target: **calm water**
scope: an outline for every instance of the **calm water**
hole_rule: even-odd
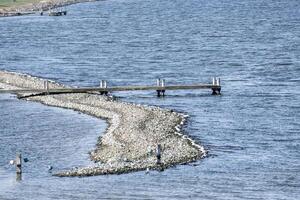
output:
[[[16,100],[13,95],[0,95],[0,199],[201,199],[298,199],[300,195],[300,27],[300,2],[296,0],[241,0],[237,1],[227,0],[110,0],[99,2],[73,5],[68,8],[68,15],[64,17],[30,16],[7,18],[0,18],[0,69],[21,72],[52,79],[70,85],[90,86],[97,85],[102,78],[108,80],[110,85],[139,84],[154,84],[157,77],[164,77],[168,83],[186,83],[209,82],[213,76],[220,76],[223,84],[223,96],[211,96],[209,91],[187,91],[167,92],[168,97],[161,99],[155,98],[155,92],[114,93],[125,101],[155,105],[174,109],[188,114],[190,118],[185,130],[191,136],[209,150],[209,157],[194,163],[175,167],[162,172],[140,172],[122,175],[102,176],[83,178],[53,178],[47,171],[47,166],[51,165],[56,169],[90,164],[87,152],[93,148],[97,138],[106,128],[105,122],[73,111],[43,106],[37,103]],[[16,150],[22,151],[30,160],[24,167],[23,181],[16,183],[14,169],[7,161],[14,158]]]

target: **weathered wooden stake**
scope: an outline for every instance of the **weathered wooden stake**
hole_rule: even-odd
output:
[[[157,81],[157,86],[160,87],[161,83],[161,81],[162,80],[158,79],[157,79],[156,83]],[[157,90],[157,97],[160,97],[161,95],[161,91],[159,90]]]
[[[49,83],[47,79],[45,82],[44,80],[44,89],[47,94],[49,94]]]
[[[159,88],[160,85],[160,81],[161,83],[160,79],[157,79],[157,85]]]
[[[212,95],[221,95],[221,87],[217,88],[212,88]],[[221,86],[221,83],[220,78],[218,78],[214,77],[213,79],[213,83],[212,84],[217,86]]]
[[[107,88],[107,82],[105,80],[101,80],[100,83],[100,88]],[[100,92],[101,95],[105,94],[106,96],[108,93],[108,91],[104,91]]]
[[[157,156],[157,164],[160,165],[161,163],[161,146],[159,143],[157,146],[156,158]]]
[[[157,79],[157,86],[160,87],[165,87],[165,80],[163,79]],[[165,90],[157,90],[157,97],[160,97],[162,93],[162,96],[165,96]]]
[[[17,153],[15,163],[16,167],[16,171],[17,175],[20,174],[22,174],[22,157],[20,153]]]
[[[216,80],[214,76],[213,78],[212,85],[215,85],[216,84]]]
[[[162,79],[161,82],[161,87],[165,87],[165,79]],[[163,98],[165,95],[165,90],[161,90]]]
[[[159,86],[164,87],[165,85],[165,80],[163,78],[161,81],[161,85]]]
[[[216,89],[213,88],[212,91],[212,95],[217,95]]]

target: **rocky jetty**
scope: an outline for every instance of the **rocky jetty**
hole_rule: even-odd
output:
[[[118,101],[113,98],[96,94],[61,94],[57,95],[37,96],[25,98],[26,100],[37,101],[47,105],[71,109],[75,110],[103,119],[107,120],[109,125],[105,133],[99,138],[95,149],[90,152],[90,157],[96,164],[82,168],[72,169],[55,173],[56,176],[87,176],[107,174],[117,174],[148,169],[157,169],[161,170],[174,165],[191,162],[203,157],[206,153],[202,146],[197,144],[187,136],[182,134],[181,128],[185,121],[185,116],[171,110],[162,109],[157,107],[146,106],[123,102]],[[0,88],[11,89],[32,88],[39,89],[43,88],[43,79],[15,73],[0,71]],[[156,150],[159,143],[161,146],[161,161],[159,165],[157,162]],[[67,87],[57,83],[52,82],[48,85],[52,88]],[[17,94],[21,97],[29,94]]]
[[[18,5],[6,8],[0,8],[0,17],[18,16],[22,15],[31,14],[35,12],[46,11],[56,8],[66,6],[73,4],[87,2],[91,2],[96,1],[98,0],[41,0],[41,1],[22,5]]]

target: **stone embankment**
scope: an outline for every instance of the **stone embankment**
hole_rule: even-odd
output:
[[[71,109],[75,110],[103,119],[107,120],[109,125],[105,133],[99,138],[95,149],[90,152],[90,157],[95,163],[94,165],[81,168],[72,169],[55,173],[58,176],[88,176],[106,174],[117,174],[148,169],[164,169],[173,165],[186,163],[194,161],[205,156],[206,153],[202,146],[198,145],[191,139],[182,133],[181,129],[185,121],[185,116],[173,111],[150,106],[146,106],[123,102],[115,100],[111,97],[103,96],[96,94],[60,94],[58,95],[37,96],[26,98],[26,100],[37,101],[47,105]],[[34,88],[39,89],[43,88],[44,80],[26,75],[0,71],[0,88],[9,89]],[[161,146],[161,163],[157,165],[156,148],[159,143]],[[51,82],[49,88],[54,88],[67,87],[57,83]],[[17,94],[20,96],[29,94]]]

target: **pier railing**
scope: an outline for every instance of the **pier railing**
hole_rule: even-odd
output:
[[[40,95],[62,94],[71,93],[79,93],[98,92],[101,94],[107,94],[111,92],[120,91],[124,91],[153,90],[157,92],[157,96],[165,96],[165,91],[170,90],[184,90],[207,89],[211,89],[213,95],[221,95],[221,89],[220,78],[213,78],[212,84],[202,84],[180,85],[166,85],[165,80],[163,79],[157,79],[157,84],[153,86],[115,86],[109,87],[105,80],[100,81],[100,87],[93,87],[71,88],[49,88],[49,81],[44,81],[44,88],[40,89],[14,89],[10,90],[0,89],[0,93],[19,93],[17,94],[26,93],[37,93]]]

